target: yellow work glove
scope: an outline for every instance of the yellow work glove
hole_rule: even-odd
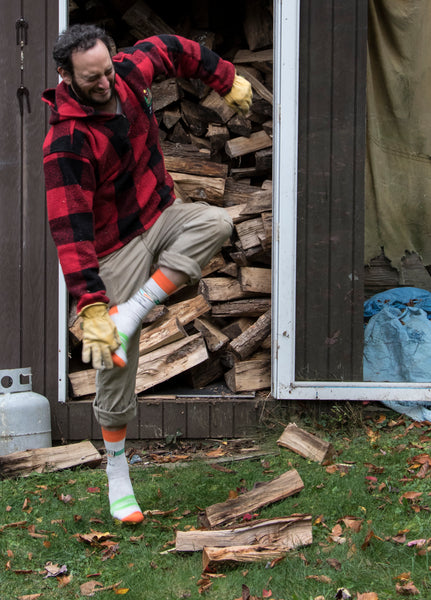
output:
[[[233,110],[244,115],[247,114],[250,109],[252,101],[252,91],[251,84],[242,76],[236,74],[233,83],[231,90],[224,97],[224,99]]]
[[[98,369],[104,367],[109,369],[113,367],[113,363],[111,353],[115,351],[120,345],[120,339],[116,327],[108,313],[108,308],[107,304],[99,302],[84,307],[79,314],[82,318],[83,339],[82,358],[83,362],[88,363],[92,361],[93,368]]]

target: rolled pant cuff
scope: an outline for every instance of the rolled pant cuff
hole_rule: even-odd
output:
[[[137,416],[137,402],[135,398],[134,404],[124,411],[120,412],[107,411],[93,404],[93,409],[95,417],[101,427],[112,428],[119,428],[127,424]]]

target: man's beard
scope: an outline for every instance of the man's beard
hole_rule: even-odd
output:
[[[110,94],[107,99],[101,99],[97,98],[97,94],[95,91],[93,96],[84,91],[77,83],[73,75],[71,85],[72,89],[81,102],[86,105],[99,109],[107,104],[111,100],[114,93],[114,81],[110,82],[110,88],[109,86]]]

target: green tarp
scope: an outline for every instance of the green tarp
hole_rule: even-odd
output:
[[[365,262],[380,254],[383,246],[385,255],[392,261],[392,265],[398,268],[405,251],[419,253],[425,265],[431,265],[431,0],[369,0],[369,13],[367,95],[367,150],[365,192]]]

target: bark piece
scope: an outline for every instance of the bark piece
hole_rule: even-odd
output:
[[[41,473],[52,472],[84,465],[93,467],[99,465],[103,458],[90,441],[84,441],[76,444],[71,444],[55,447],[44,448],[15,452],[4,456],[0,456],[0,474],[5,477],[18,476],[27,476],[33,473]]]
[[[310,433],[298,427],[294,423],[290,423],[277,441],[277,444],[291,450],[308,459],[321,463],[329,458],[332,454],[334,450],[333,446],[329,443]]]

